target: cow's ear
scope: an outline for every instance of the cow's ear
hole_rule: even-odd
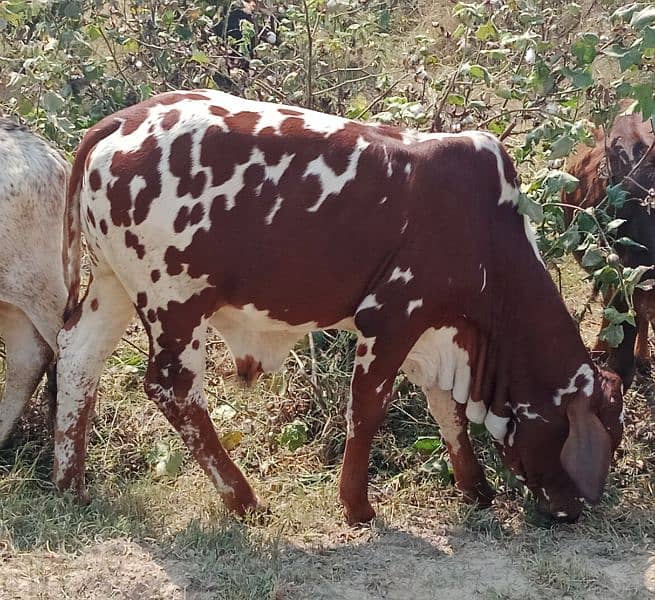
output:
[[[560,454],[560,459],[564,469],[576,485],[582,495],[590,502],[595,503],[599,501],[611,461],[611,438],[599,419],[590,409],[590,397],[579,391],[576,396],[570,401],[566,409],[569,420],[569,434]]]

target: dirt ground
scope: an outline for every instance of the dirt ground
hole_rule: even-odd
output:
[[[278,558],[278,577],[275,598],[329,600],[417,600],[443,598],[455,600],[492,599],[553,598],[552,593],[544,594],[535,588],[520,559],[501,543],[437,529],[386,529],[362,532],[356,541],[330,543],[320,548],[306,548],[290,544],[281,546]],[[45,552],[3,559],[0,568],[0,590],[5,600],[72,598],[78,599],[103,599],[118,598],[164,600],[192,599],[201,600],[223,597],[220,589],[202,589],[198,584],[200,565],[191,560],[164,556],[153,547],[125,539],[116,539],[91,546],[78,556],[67,557]],[[603,558],[604,549],[588,543],[574,534],[566,534],[558,541],[557,552],[563,562],[570,556],[578,563],[584,563],[602,583],[602,591],[596,587],[574,597],[587,598],[655,598],[655,554],[648,552],[629,553],[619,558]],[[561,598],[574,598],[562,590]]]

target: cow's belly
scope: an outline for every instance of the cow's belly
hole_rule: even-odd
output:
[[[316,322],[311,322],[295,325],[270,317],[267,310],[259,310],[252,303],[240,308],[225,306],[217,311],[210,320],[210,324],[218,331],[228,346],[241,375],[246,376],[245,371],[256,370],[250,373],[253,377],[257,371],[268,372],[277,370],[281,367],[295,343],[308,333],[315,330],[331,328],[349,330],[355,330],[353,318],[345,319],[325,327],[319,327]]]

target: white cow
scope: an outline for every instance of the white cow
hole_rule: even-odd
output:
[[[23,410],[56,352],[56,336],[62,325],[70,289],[71,303],[76,299],[79,282],[79,256],[77,250],[69,251],[68,222],[63,218],[66,213],[66,191],[70,170],[69,162],[46,142],[10,120],[0,118],[0,336],[4,340],[6,355],[6,383],[0,406],[0,447],[6,442]]]

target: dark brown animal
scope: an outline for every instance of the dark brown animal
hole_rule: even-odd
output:
[[[655,265],[655,211],[647,202],[649,193],[655,186],[655,138],[650,121],[644,121],[636,114],[618,116],[606,137],[602,128],[595,131],[596,145],[592,148],[583,145],[572,158],[569,171],[578,178],[580,183],[576,190],[563,196],[565,203],[585,208],[598,206],[605,198],[607,186],[619,184],[628,192],[628,199],[615,216],[626,221],[617,231],[617,238],[628,237],[644,247],[616,244],[617,252],[621,263],[626,267],[650,266]],[[648,345],[649,325],[655,321],[655,292],[636,289],[633,300],[636,314],[636,328],[624,323],[624,338],[617,348],[609,348],[606,343],[599,340],[595,349],[608,353],[608,366],[620,375],[627,390],[634,376],[636,364],[644,366],[650,363],[650,351]],[[644,273],[643,280],[655,278],[655,268]],[[626,305],[620,304],[616,307],[622,311],[627,309]],[[572,211],[568,210],[567,218],[572,219]],[[608,324],[604,321],[601,329]]]
[[[86,434],[102,366],[136,310],[151,340],[145,388],[187,444],[231,510],[241,514],[261,503],[219,442],[206,408],[203,386],[206,330],[215,326],[230,347],[240,376],[250,382],[261,372],[279,368],[295,342],[312,329],[345,328],[358,334],[340,491],[349,523],[367,521],[375,515],[367,496],[368,458],[372,439],[384,419],[398,369],[423,388],[450,451],[457,483],[467,499],[488,505],[494,495],[474,454],[467,433],[468,420],[486,424],[508,466],[533,490],[543,507],[558,518],[577,519],[584,499],[597,502],[622,431],[622,398],[618,378],[595,369],[567,310],[540,259],[530,227],[517,211],[518,191],[516,171],[502,145],[490,134],[471,132],[458,135],[426,134],[355,122],[302,109],[249,101],[213,91],[166,93],[110,116],[89,130],[77,152],[70,188],[71,208],[77,204],[93,265],[93,279],[84,299],[59,336],[59,403],[54,478],[57,485],[83,496]]]

